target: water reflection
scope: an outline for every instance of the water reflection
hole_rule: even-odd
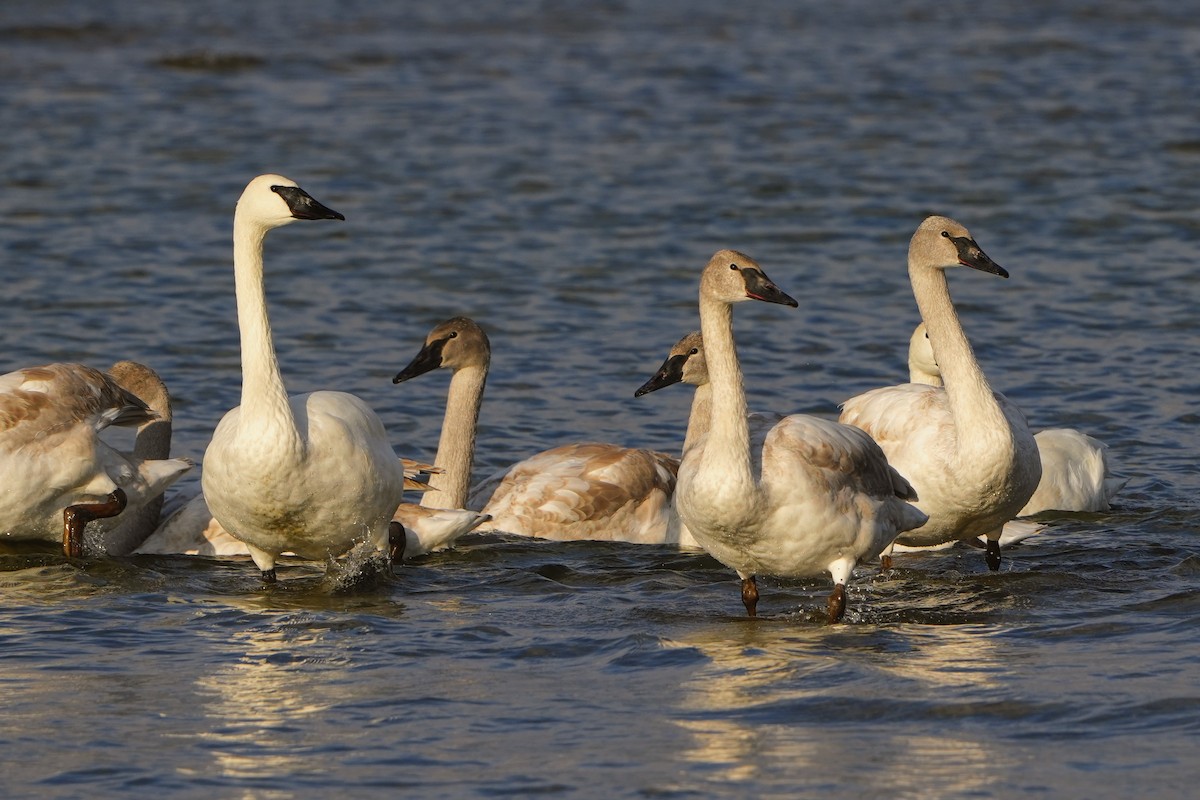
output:
[[[1014,761],[987,733],[986,716],[1009,713],[988,700],[1000,697],[1008,669],[995,642],[981,626],[958,626],[798,630],[770,623],[711,626],[674,645],[700,649],[710,661],[685,684],[678,723],[693,739],[682,757],[720,783],[768,786],[784,781],[796,789],[796,776],[803,776],[810,787],[833,786],[890,796],[963,796],[1007,780]],[[983,717],[979,734],[971,729]]]
[[[243,784],[248,780],[266,783],[261,789],[247,790],[243,797],[292,797],[297,777],[314,768],[310,750],[320,745],[306,732],[332,707],[340,695],[331,689],[340,665],[333,663],[314,663],[292,656],[293,651],[309,652],[320,641],[320,634],[289,627],[263,630],[258,628],[234,633],[229,645],[244,651],[237,660],[197,679],[197,696],[210,699],[203,714],[211,723],[210,729],[197,735],[212,754],[218,774]],[[278,779],[279,789],[268,785]]]

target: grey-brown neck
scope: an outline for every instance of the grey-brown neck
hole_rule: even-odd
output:
[[[456,369],[451,379],[435,463],[444,472],[431,476],[430,485],[435,488],[422,494],[421,505],[426,507],[454,509],[465,508],[470,488],[478,420],[488,369],[487,363],[475,366],[466,366]]]

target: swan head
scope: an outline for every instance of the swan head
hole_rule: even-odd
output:
[[[141,363],[129,360],[117,361],[108,371],[108,374],[123,388],[139,398],[157,414],[158,419],[170,421],[172,414],[171,398],[167,388],[159,375],[151,368]]]
[[[265,174],[254,178],[246,187],[237,204],[236,215],[256,222],[267,230],[299,220],[335,219],[344,220],[344,216],[317,201],[294,181],[281,175]]]
[[[700,331],[694,331],[681,338],[671,349],[667,358],[657,372],[636,391],[634,396],[639,397],[670,385],[681,382],[696,386],[707,384],[709,378],[704,353],[702,337]]]
[[[964,226],[950,218],[939,216],[930,216],[924,220],[912,237],[909,250],[909,264],[939,269],[964,266],[1005,278],[1010,274],[985,254]]]
[[[397,384],[438,368],[486,367],[490,361],[490,343],[486,334],[478,324],[466,317],[454,317],[435,326],[426,337],[425,344],[412,362],[393,378],[393,383]]]
[[[710,260],[701,277],[700,296],[727,303],[734,303],[752,299],[796,307],[799,303],[777,287],[754,260],[742,253],[731,250],[719,250]]]
[[[910,339],[908,360],[911,383],[918,383],[938,386],[942,385],[940,368],[934,356],[932,347],[925,324],[921,323],[915,329]]]

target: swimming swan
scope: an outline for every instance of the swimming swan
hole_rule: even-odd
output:
[[[944,381],[944,388],[910,383],[875,389],[844,402],[840,421],[865,429],[883,449],[891,465],[910,481],[921,499],[915,504],[930,516],[927,523],[896,538],[899,545],[926,546],[987,536],[986,559],[991,570],[1000,568],[1000,539],[1005,522],[1016,516],[1035,491],[1041,472],[1036,443],[1019,408],[991,390],[963,331],[950,296],[945,269],[964,266],[1004,277],[1009,275],[982,251],[964,226],[946,217],[932,216],[923,221],[910,241],[908,264],[911,285]]]
[[[877,558],[899,533],[923,525],[927,516],[901,498],[912,498],[912,488],[889,466],[880,448],[862,430],[806,415],[789,415],[770,429],[760,447],[752,447],[742,375],[733,338],[732,304],[754,299],[797,307],[797,302],[777,288],[750,257],[732,250],[716,252],[702,273],[699,294],[700,319],[712,394],[711,423],[708,434],[685,451],[680,468],[676,502],[680,517],[697,541],[715,558],[736,571],[742,580],[742,598],[748,614],[755,617],[758,598],[755,574],[810,578],[829,572],[835,584],[826,608],[829,622],[841,620],[845,609],[845,584],[857,562]]]
[[[1030,500],[1018,513],[1019,517],[1031,516],[1044,511],[1109,512],[1111,500],[1128,480],[1112,474],[1107,456],[1107,445],[1075,429],[1056,428],[1042,430],[1035,434],[1042,471],[1038,486]],[[924,323],[916,327],[910,340],[909,355],[910,382],[941,386],[941,374],[928,339]]]
[[[454,508],[479,508],[491,518],[476,529],[560,540],[606,540],[642,543],[667,543],[679,534],[670,522],[670,500],[675,487],[677,461],[664,453],[601,443],[574,443],[546,450],[512,466],[480,484],[469,496],[478,415],[491,358],[490,343],[482,330],[472,319],[457,317],[439,324],[430,332],[420,353],[393,379],[396,384],[441,367],[453,370],[436,462],[445,472],[430,479],[433,490],[422,497],[422,504]]]
[[[14,371],[0,377],[0,483],[7,488],[0,495],[0,537],[16,541],[25,540],[60,542],[69,557],[82,557],[84,550],[83,529],[90,520],[117,516],[133,501],[134,507],[149,501],[190,465],[185,462],[132,459],[101,440],[98,434],[108,426],[139,426],[157,419],[155,412],[106,373],[80,364],[57,363]]]
[[[381,552],[389,553],[389,525],[402,497],[405,476],[380,419],[363,401],[348,393],[323,391],[288,397],[273,346],[264,290],[263,243],[269,230],[298,220],[345,219],[342,215],[322,205],[288,178],[269,174],[253,178],[239,198],[234,218],[234,269],[242,361],[242,401],[219,422],[204,456],[202,483],[204,497],[214,518],[231,534],[246,543],[266,582],[275,581],[275,560],[285,550],[315,561],[339,556],[364,539]]]

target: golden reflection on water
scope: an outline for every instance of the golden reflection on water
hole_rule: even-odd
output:
[[[295,785],[288,780],[313,768],[312,759],[306,757],[307,748],[302,745],[307,721],[329,710],[341,696],[329,686],[338,666],[298,663],[286,654],[311,647],[321,637],[293,628],[237,632],[229,645],[245,649],[239,660],[196,679],[198,697],[210,698],[203,715],[212,722],[209,730],[198,735],[215,760],[216,772],[233,780],[280,779],[280,789],[245,789],[243,798],[294,797]]]
[[[778,780],[795,789],[798,775],[808,788],[855,786],[854,792],[893,797],[963,796],[1011,778],[1014,758],[973,729],[983,727],[960,717],[973,715],[972,703],[986,703],[1009,669],[986,631],[973,626],[907,626],[887,630],[888,647],[880,647],[880,631],[821,628],[810,631],[773,625],[750,624],[712,626],[672,645],[700,649],[710,661],[683,686],[682,712],[675,720],[693,739],[682,757],[719,783],[771,786]],[[917,707],[917,719],[906,718],[903,703]],[[837,716],[839,706],[847,711],[844,719]]]

